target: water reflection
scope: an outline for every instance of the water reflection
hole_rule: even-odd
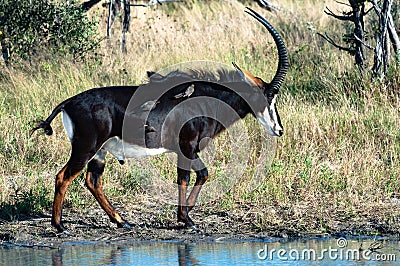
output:
[[[180,266],[189,266],[200,265],[199,261],[195,258],[193,250],[195,246],[194,244],[166,243],[144,243],[131,245],[125,244],[120,245],[112,244],[82,245],[73,245],[55,250],[51,250],[51,264],[54,266],[74,265],[73,261],[79,260],[86,265],[125,265],[125,263],[133,265],[138,265],[151,260],[152,256],[156,260],[160,259],[161,261],[161,265],[167,265],[162,260],[166,258],[168,262],[172,257],[172,253],[177,255],[176,263]],[[148,256],[148,260],[142,256],[137,260],[131,260],[128,258],[134,258],[133,253],[140,253]],[[21,265],[37,264],[32,261],[26,260],[28,261],[21,261]],[[171,246],[171,248],[167,248],[167,246]]]
[[[61,250],[56,251],[52,252],[52,265],[55,266],[61,266],[63,265],[62,260],[62,253],[63,251]]]
[[[194,256],[192,250],[193,246],[191,245],[185,244],[183,245],[178,245],[177,248],[179,266],[200,265],[199,264],[199,263]]]
[[[319,259],[322,249],[337,248],[337,240],[317,240],[309,239],[303,240],[280,242],[256,242],[194,243],[189,244],[173,242],[128,242],[110,243],[100,242],[94,244],[74,243],[65,244],[59,249],[50,250],[26,248],[0,248],[0,265],[53,265],[57,266],[72,265],[153,265],[161,266],[166,265],[235,265],[264,265],[272,263],[276,265],[286,265],[294,263],[298,265],[313,265],[317,264],[328,265],[346,264],[361,265],[395,265],[400,246],[398,241],[385,242],[380,241],[379,250],[374,253],[375,255],[394,254],[390,261],[378,261],[374,255],[369,259],[349,259],[337,257],[333,259],[327,255],[323,258]],[[370,246],[374,241],[370,239],[365,241],[355,240],[346,241],[346,250],[360,250]],[[307,258],[298,257],[292,262],[289,255],[292,250],[297,250],[301,256],[305,249],[309,253]],[[278,257],[279,249],[287,251],[284,259]],[[317,259],[313,259],[309,250],[315,250]],[[268,251],[268,253],[259,252],[260,250]],[[273,256],[270,252],[274,250]]]

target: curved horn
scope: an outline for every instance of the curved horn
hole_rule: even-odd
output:
[[[274,93],[278,92],[281,85],[287,72],[289,65],[287,50],[284,43],[283,39],[273,26],[263,17],[253,10],[247,7],[245,12],[249,14],[259,21],[269,32],[272,36],[277,47],[278,51],[278,55],[279,61],[277,70],[270,84],[271,88]]]

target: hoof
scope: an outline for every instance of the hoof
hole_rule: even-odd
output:
[[[197,234],[202,237],[209,236],[210,236],[210,234],[205,232],[205,231],[201,229],[196,225],[194,225],[190,227],[192,231],[196,234]]]
[[[177,220],[179,222],[180,222],[184,223],[187,228],[193,228],[191,229],[197,228],[195,224],[191,219],[189,216],[187,216],[184,218],[183,218],[178,215]]]
[[[67,234],[70,234],[66,229],[61,223],[59,224],[53,222],[51,223],[53,227],[55,227],[58,232],[59,233],[63,233],[67,232]]]
[[[192,229],[192,230],[197,232],[200,233],[201,231],[198,227],[197,225],[193,225],[189,227]]]
[[[177,222],[179,223],[180,222],[185,223],[185,219],[178,215],[177,218]]]
[[[132,229],[132,227],[128,222],[125,222],[121,223],[117,223],[117,227],[120,228],[128,229]]]
[[[62,233],[63,235],[70,236],[73,234],[67,230],[64,230]]]

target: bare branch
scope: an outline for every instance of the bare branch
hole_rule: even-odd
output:
[[[279,11],[281,9],[277,4],[273,3],[270,2],[272,1],[266,0],[255,0],[259,5],[260,6],[266,9],[271,12],[274,11]]]
[[[347,6],[350,7],[352,7],[348,4],[343,2],[337,1],[334,2]]]
[[[347,16],[341,16],[334,13],[333,13],[327,6],[325,11],[324,9],[324,13],[337,19],[347,21],[353,21],[353,16],[345,15]]]
[[[140,7],[148,7],[153,6],[158,4],[161,5],[164,3],[181,2],[183,2],[183,0],[151,0],[146,4],[127,4],[127,6]]]
[[[377,14],[379,16],[381,12],[381,10],[376,0],[368,0],[371,4],[372,2],[373,7]]]
[[[85,11],[87,11],[95,5],[101,1],[102,0],[88,0],[90,1],[83,2],[81,6],[83,11],[87,12]]]
[[[318,35],[324,39],[329,43],[340,50],[346,51],[347,52],[352,55],[356,54],[355,53],[355,51],[353,49],[346,47],[341,46],[335,43],[335,41],[325,33],[326,34],[317,33]]]
[[[372,7],[371,8],[367,10],[367,11],[363,13],[364,16],[368,14],[369,14],[370,11],[375,9],[376,8]]]
[[[363,45],[369,49],[372,50],[374,50],[374,47],[366,43],[362,40],[355,34],[352,36]]]
[[[150,5],[146,4],[127,4],[127,6],[140,7],[147,7]]]

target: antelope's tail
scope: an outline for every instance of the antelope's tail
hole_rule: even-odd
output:
[[[41,129],[43,129],[45,134],[50,136],[51,135],[53,134],[53,130],[50,124],[51,124],[52,120],[62,111],[64,107],[70,100],[71,99],[67,99],[67,100],[59,104],[52,112],[48,117],[47,119],[38,121],[37,120],[36,125],[31,131],[31,136],[36,130]]]

